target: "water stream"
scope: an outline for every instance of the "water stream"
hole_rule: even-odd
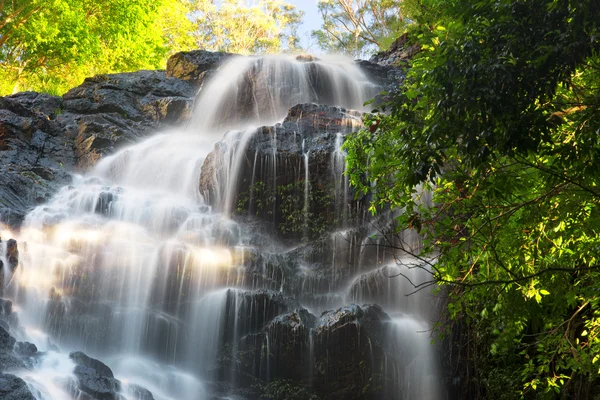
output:
[[[240,169],[251,168],[253,184],[263,165],[256,153],[248,168],[241,155],[259,126],[281,123],[291,105],[313,102],[363,110],[363,103],[379,91],[351,61],[337,59],[303,62],[284,56],[258,58],[237,57],[223,66],[201,91],[187,129],[159,133],[100,161],[87,175],[75,176],[72,184],[61,189],[50,202],[34,209],[26,218],[18,240],[21,247],[20,265],[7,290],[20,314],[23,331],[17,339],[33,341],[42,350],[50,350],[32,371],[16,371],[35,391],[39,400],[65,400],[71,398],[60,382],[71,376],[74,365],[67,356],[69,351],[80,350],[107,363],[123,383],[123,396],[135,400],[134,383],[149,389],[157,400],[196,400],[209,399],[219,347],[226,336],[236,354],[245,313],[259,306],[246,298],[247,290],[268,289],[281,290],[287,283],[278,281],[269,267],[275,261],[274,248],[285,254],[294,254],[284,243],[257,243],[255,228],[234,217]],[[387,277],[404,268],[369,250],[369,254],[355,257],[355,271],[339,285],[322,280],[309,261],[300,261],[296,292],[311,294],[311,301],[298,300],[314,314],[349,303],[378,303],[392,318],[389,340],[402,352],[412,352],[416,355],[398,357],[415,360],[402,367],[405,393],[392,398],[435,400],[439,395],[434,385],[436,364],[428,333],[433,316],[430,295],[403,296],[412,289],[403,279]],[[332,234],[341,245],[332,247],[332,261],[326,276],[335,277],[343,254],[355,251],[363,242],[351,240],[347,207],[349,196],[341,133],[334,137],[336,151],[332,154],[336,209],[346,229]],[[220,189],[212,200],[198,190],[202,165],[217,143],[227,149],[214,178]],[[302,149],[303,164],[297,167],[304,179],[303,196],[306,205],[309,197],[309,150]],[[276,134],[273,139],[272,177],[277,176],[278,162]],[[261,277],[249,274],[248,265],[263,260]],[[406,272],[419,282],[423,270],[419,268]],[[309,211],[305,208],[301,224],[308,225]],[[230,384],[235,384],[235,371],[231,371]],[[312,344],[306,352],[312,358]],[[273,365],[265,366],[268,376]]]

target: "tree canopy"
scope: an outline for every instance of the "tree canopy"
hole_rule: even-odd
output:
[[[185,27],[187,21],[184,12],[174,12],[184,3],[164,1],[153,2],[145,0],[136,0],[125,2],[113,0],[103,0],[92,2],[84,0],[3,0],[0,5],[0,63],[2,67],[2,93],[33,89],[51,92],[61,92],[78,83],[86,76],[101,72],[126,71],[144,68],[157,68],[161,66],[168,51],[167,44],[184,44],[180,38],[169,40],[169,35],[162,33],[176,27]]]
[[[319,0],[318,8],[323,20],[321,29],[311,32],[321,48],[327,51],[347,54],[358,58],[387,48],[398,35],[405,22],[400,11],[400,2],[393,0]]]
[[[197,9],[193,14],[196,19],[197,29],[194,34],[198,47],[208,50],[233,52],[246,55],[251,54],[280,52],[285,50],[292,51],[298,48],[299,44],[297,30],[304,14],[292,5],[279,0],[261,0],[248,7],[245,1],[235,0],[222,0],[218,6],[211,0],[199,0],[196,5]]]
[[[591,398],[598,395],[600,367],[600,173],[600,31],[600,3],[594,0],[531,0],[421,1],[411,3],[414,23],[408,33],[423,49],[413,60],[406,79],[383,112],[367,117],[368,128],[347,142],[352,183],[363,193],[373,192],[372,212],[387,206],[406,210],[398,219],[398,229],[414,228],[426,238],[424,252],[418,256],[430,264],[433,279],[418,290],[438,283],[447,298],[449,315],[456,325],[461,323],[469,352],[463,363],[469,370],[462,385],[473,390],[465,397],[503,399],[526,398]],[[426,207],[418,200],[424,192],[433,192],[433,205]]]
[[[208,0],[161,0],[157,1],[135,0],[124,2],[116,0],[0,0],[0,94],[8,94],[16,91],[33,90],[59,94],[78,84],[86,77],[100,73],[123,72],[144,69],[157,69],[165,66],[167,57],[175,52],[200,48],[209,50],[230,51],[244,54],[272,52],[295,49],[298,45],[296,30],[303,14],[293,6],[279,0],[261,0],[250,5],[243,0],[222,0],[218,5]]]

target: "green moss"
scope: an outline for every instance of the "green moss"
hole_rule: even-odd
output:
[[[317,238],[337,225],[334,209],[334,194],[331,190],[309,182],[308,193],[308,207],[305,208],[305,181],[301,180],[285,185],[280,185],[274,190],[272,186],[262,181],[257,182],[246,191],[238,195],[238,205],[236,210],[238,214],[251,212],[259,216],[271,218],[277,222],[278,231],[286,236],[301,236],[308,240]],[[278,215],[273,215],[274,211]]]
[[[277,380],[264,384],[255,385],[254,388],[260,392],[260,399],[269,400],[320,400],[320,397],[306,388],[302,386],[297,382],[290,380]]]

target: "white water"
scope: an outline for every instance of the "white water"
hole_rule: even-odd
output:
[[[203,381],[212,378],[208,367],[215,362],[221,338],[229,288],[254,288],[243,267],[253,251],[237,222],[231,220],[243,150],[255,132],[255,126],[281,121],[292,104],[314,101],[358,109],[378,91],[355,66],[347,61],[299,62],[284,56],[264,58],[233,58],[203,89],[196,105],[196,113],[187,130],[166,132],[147,139],[102,160],[86,176],[76,176],[72,185],[62,188],[50,202],[33,210],[26,219],[18,241],[27,244],[15,281],[10,288],[22,309],[22,321],[30,331],[47,332],[63,353],[50,352],[33,372],[20,371],[20,375],[47,400],[61,400],[69,398],[56,382],[71,377],[73,365],[66,355],[71,350],[82,350],[108,364],[123,382],[125,397],[130,384],[139,384],[153,392],[155,399],[201,400],[208,396]],[[198,190],[202,164],[216,142],[223,138],[219,145],[225,148],[221,172],[213,178],[220,183],[216,201],[211,204]],[[336,200],[341,217],[346,224],[348,191],[342,135],[337,135],[333,158]],[[405,322],[393,322],[409,332],[428,323],[407,316],[419,314],[418,306],[408,305],[393,291],[407,289],[395,286],[387,289],[384,301],[390,312],[406,311]],[[358,302],[382,300],[359,285],[351,295],[331,286],[327,294]],[[277,136],[273,135],[273,177],[277,176]],[[309,151],[304,158],[304,171],[308,179]],[[309,187],[306,178],[304,201],[308,205]],[[332,266],[332,282],[340,271]],[[324,309],[334,304],[327,301],[319,306]],[[423,399],[436,399],[430,392]],[[399,334],[391,340],[403,341]],[[240,306],[236,296],[235,311]],[[307,266],[306,275],[313,274]],[[430,354],[425,347],[420,352]]]

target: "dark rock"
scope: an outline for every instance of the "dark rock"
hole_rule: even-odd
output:
[[[384,381],[386,360],[394,355],[387,354],[383,341],[385,330],[385,323],[389,321],[389,317],[377,306],[371,305],[360,307],[356,305],[350,305],[334,310],[324,312],[318,320],[314,332],[314,384],[316,389],[327,394],[327,399],[375,399],[386,398]]]
[[[12,239],[8,239],[6,246],[6,259],[8,260],[9,266],[12,274],[18,265],[19,259],[19,252],[16,240]]]
[[[8,331],[1,327],[0,328],[0,351],[12,351],[16,341],[10,334]]]
[[[119,381],[115,379],[111,369],[100,361],[89,357],[81,352],[73,352],[68,356],[74,361],[76,365],[74,373],[78,381],[78,386],[80,390],[90,395],[96,399],[103,400],[111,400],[118,399],[121,386]]]
[[[129,384],[128,387],[128,392],[132,399],[133,400],[154,400],[154,398],[151,392],[145,388],[141,386],[134,384]]]
[[[98,76],[86,79],[83,84],[67,92],[63,98],[30,92],[21,93],[0,98],[0,204],[0,222],[18,228],[29,211],[37,205],[45,202],[61,187],[71,182],[71,173],[78,170],[85,170],[91,167],[103,156],[113,152],[122,146],[133,143],[153,131],[165,125],[181,124],[189,119],[192,105],[197,89],[192,83],[167,77],[164,71],[139,71],[139,72]]]
[[[181,52],[177,53],[170,57],[167,63],[166,76],[170,78],[177,78],[186,81],[190,81],[196,84],[200,84],[205,76],[206,72],[217,69],[227,60],[236,55],[229,53],[217,52],[213,52],[202,50],[195,50],[197,51]]]
[[[14,371],[27,369],[31,369],[31,363],[27,363],[21,358],[12,352],[4,351],[0,351],[0,372],[9,371]]]
[[[100,157],[113,152],[124,144],[131,144],[163,124],[176,124],[189,120],[193,99],[197,91],[190,83],[177,79],[167,78],[164,71],[139,71],[132,73],[101,75],[86,79],[83,84],[71,90],[64,95],[65,113],[58,118],[65,128],[67,135],[75,139],[74,149],[78,168],[86,169],[94,165]]]
[[[236,338],[261,331],[273,318],[290,310],[303,309],[300,305],[292,299],[285,297],[281,293],[267,290],[246,291],[242,291],[230,289],[227,294],[226,308],[225,313],[226,317],[223,336],[225,342],[231,342]]]
[[[0,374],[0,398],[3,400],[36,400],[36,397],[32,393],[25,382],[20,378],[14,375],[10,374]]]
[[[12,314],[13,313],[12,306],[12,301],[10,300],[0,298],[0,317],[6,318]]]
[[[214,149],[204,161],[200,179],[200,190],[205,197],[222,209],[234,209],[238,214],[256,216],[274,225],[279,235],[289,239],[296,239],[308,236],[314,238],[334,228],[347,225],[362,208],[362,201],[355,201],[353,193],[344,178],[344,156],[340,149],[344,137],[362,126],[362,112],[309,103],[293,106],[282,124],[257,129],[247,140],[245,148],[241,156],[241,164],[236,186],[237,193],[231,204],[224,204],[228,199],[223,195],[226,191],[224,184],[227,180],[229,154],[243,144],[242,133],[232,132],[223,141],[216,144]],[[308,186],[306,181],[305,154],[308,154]],[[307,185],[309,189],[309,205],[305,205]]]
[[[36,354],[38,350],[36,345],[32,343],[28,342],[17,342],[14,350],[16,354],[26,357],[30,357]]]

